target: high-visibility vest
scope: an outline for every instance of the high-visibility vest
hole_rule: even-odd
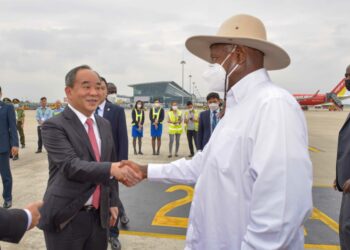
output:
[[[198,131],[199,123],[199,113],[198,111],[193,109],[194,117],[195,120],[198,120],[196,121],[194,121],[194,125],[195,131]],[[185,114],[185,118],[188,122],[189,118],[189,111],[186,111]],[[187,132],[187,125],[185,122],[185,129]]]
[[[139,122],[141,122],[143,117],[142,113],[143,113],[141,109],[139,114],[137,111],[137,109],[133,109],[135,113],[136,117],[136,121]],[[132,123],[132,125],[135,125],[137,123]]]
[[[160,113],[162,108],[160,108],[159,107],[158,112],[156,112],[154,106],[152,109],[152,118],[157,120],[158,122],[159,120]],[[162,122],[159,123],[162,124]]]
[[[172,124],[178,122],[182,114],[181,111],[176,110],[177,117],[176,115],[175,117],[174,111],[168,111],[169,120],[173,123],[169,123],[168,133],[171,134],[181,134],[183,129],[182,126],[182,124],[177,124],[179,125]]]

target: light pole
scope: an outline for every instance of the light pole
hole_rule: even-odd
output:
[[[184,66],[186,63],[183,59],[180,63],[182,66],[182,88],[184,88]]]
[[[195,86],[196,88],[195,83],[194,81],[192,84],[193,85],[192,88],[192,100],[193,102],[193,97],[195,97]]]
[[[192,76],[190,73],[189,78],[189,93],[191,93],[191,82],[192,84],[191,80]]]

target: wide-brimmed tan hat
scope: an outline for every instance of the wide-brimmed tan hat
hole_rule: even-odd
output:
[[[250,47],[258,50],[264,53],[264,67],[269,70],[275,70],[287,67],[290,63],[290,58],[286,51],[277,45],[267,41],[265,27],[261,20],[250,15],[240,14],[230,18],[223,23],[215,36],[193,36],[186,40],[186,47],[190,52],[206,61],[211,62],[210,51],[210,46],[214,44],[220,43],[235,44]]]

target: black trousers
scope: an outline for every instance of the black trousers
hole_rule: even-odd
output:
[[[38,141],[38,150],[42,150],[42,141],[41,130],[41,126],[39,126],[37,127]]]
[[[12,176],[10,168],[9,158],[10,156],[10,152],[6,152],[4,153],[0,153],[0,173],[3,185],[3,192],[2,194],[4,201],[11,201],[12,199]]]
[[[197,132],[194,130],[187,130],[187,135],[188,143],[191,155],[194,155],[194,151],[193,142],[194,140],[195,147],[197,151]]]
[[[339,220],[339,229],[340,245],[342,250],[350,250],[350,193],[343,193]]]
[[[100,222],[99,213],[96,211],[79,211],[73,220],[60,232],[50,232],[44,231],[44,233],[47,250],[106,250],[108,246],[108,230],[104,229],[100,226]]]

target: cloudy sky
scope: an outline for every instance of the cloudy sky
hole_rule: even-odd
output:
[[[202,96],[206,95],[208,88],[202,77],[202,72],[207,68],[207,64],[190,54],[184,46],[185,40],[192,35],[214,35],[221,23],[230,16],[242,13],[250,14],[259,17],[266,25],[269,40],[278,44],[288,51],[293,62],[287,69],[276,72],[271,72],[272,78],[276,83],[294,93],[315,93],[319,88],[321,92],[330,91],[343,76],[346,67],[350,62],[350,25],[348,11],[350,7],[350,0],[268,0],[264,1],[258,0],[178,0],[174,1],[164,0],[26,0],[0,0],[0,85],[3,89],[3,96],[25,98],[36,101],[42,96],[47,96],[50,102],[64,97],[64,76],[72,67],[82,64],[89,64],[109,81],[115,82],[119,88],[119,94],[131,95],[133,90],[127,86],[134,83],[156,81],[173,80],[181,85],[181,60],[185,60],[185,88],[189,85],[189,74],[193,75],[192,79],[196,84]]]

